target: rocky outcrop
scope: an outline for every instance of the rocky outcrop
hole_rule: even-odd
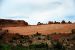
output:
[[[0,19],[0,26],[4,26],[2,27],[6,26],[4,27],[8,26],[6,27],[11,26],[27,26],[29,24],[23,20],[16,20],[4,19]]]

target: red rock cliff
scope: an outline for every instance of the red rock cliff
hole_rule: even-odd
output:
[[[16,20],[4,19],[0,19],[0,26],[27,26],[29,24],[23,20]]]

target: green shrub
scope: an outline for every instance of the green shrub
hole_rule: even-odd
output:
[[[11,50],[11,46],[7,44],[0,44],[0,50]]]

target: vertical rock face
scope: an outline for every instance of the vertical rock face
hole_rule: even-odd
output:
[[[27,26],[29,24],[23,20],[14,20],[4,19],[0,19],[0,26]]]

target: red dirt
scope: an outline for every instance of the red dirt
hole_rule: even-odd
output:
[[[51,24],[47,25],[44,25],[32,26],[19,27],[6,27],[2,28],[5,30],[8,29],[10,33],[19,33],[23,35],[27,35],[34,34],[37,32],[44,34],[50,34],[55,32],[62,33],[70,33],[72,29],[75,29],[75,24]]]

